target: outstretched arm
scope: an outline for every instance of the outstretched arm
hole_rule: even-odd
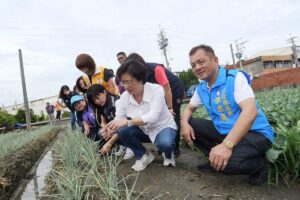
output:
[[[193,128],[191,127],[189,123],[189,119],[191,118],[193,112],[195,111],[196,107],[192,105],[189,103],[185,109],[183,114],[182,117],[182,135],[184,139],[189,143],[187,144],[192,144],[194,139],[195,139],[195,136]]]

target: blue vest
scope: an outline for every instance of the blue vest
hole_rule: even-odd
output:
[[[238,70],[229,70],[226,74],[226,69],[220,66],[219,68],[218,76],[210,92],[207,87],[207,83],[208,82],[204,81],[197,86],[197,93],[211,118],[213,122],[215,127],[220,134],[226,135],[230,132],[238,118],[240,114],[241,110],[234,98],[234,88],[235,78]],[[273,143],[274,141],[274,132],[267,119],[256,101],[256,106],[258,110],[258,114],[249,131],[259,133],[263,135],[267,138]]]

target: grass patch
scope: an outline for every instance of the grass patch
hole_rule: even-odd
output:
[[[33,140],[38,138],[42,135],[47,133],[48,132],[53,128],[49,126],[44,126],[38,128],[31,131],[27,131],[25,130],[18,132],[16,131],[0,135],[0,159],[4,157],[17,151],[17,149],[28,143],[29,143]]]

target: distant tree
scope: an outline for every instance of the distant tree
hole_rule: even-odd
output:
[[[64,111],[62,115],[62,118],[66,118],[71,116],[69,115],[72,114],[68,111]]]
[[[198,83],[198,80],[193,73],[191,69],[187,70],[189,71],[184,71],[179,73],[179,79],[182,80],[186,91],[187,90],[188,90],[189,87]]]
[[[45,114],[44,116],[44,112],[42,112],[42,113],[39,117],[39,121],[45,121],[46,119]]]
[[[0,127],[8,126],[9,127],[16,123],[16,119],[15,116],[10,114],[6,111],[2,109],[0,109]]]
[[[16,112],[15,117],[18,123],[19,122],[24,124],[26,123],[26,119],[25,110],[21,108],[20,107],[17,111],[17,114]],[[30,109],[31,124],[32,123],[37,122],[39,117],[36,115],[34,113],[32,109]]]
[[[24,123],[22,124],[26,123],[25,110],[21,108],[20,107],[17,111],[16,115],[15,113],[15,117],[17,121],[17,122]]]

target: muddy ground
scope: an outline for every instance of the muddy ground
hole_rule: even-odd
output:
[[[197,199],[299,199],[300,191],[300,185],[299,183],[291,187],[290,189],[283,185],[277,187],[268,187],[267,184],[260,186],[251,186],[247,184],[247,176],[228,176],[212,172],[199,172],[196,167],[200,162],[206,161],[200,152],[194,151],[186,148],[182,148],[182,153],[177,160],[177,167],[166,167],[162,166],[162,157],[157,154],[153,145],[147,144],[147,148],[150,149],[155,156],[155,161],[148,166],[145,170],[139,173],[137,183],[135,187],[138,192],[144,191],[141,199],[190,199],[188,200]],[[120,164],[119,171],[119,175],[124,176],[131,174],[137,174],[131,168],[135,161],[134,158],[128,161],[124,161]],[[131,186],[134,182],[134,178],[130,178],[129,182]]]
[[[21,147],[15,152],[11,154],[4,157],[0,162],[0,199],[8,199],[12,192],[17,188],[20,181],[31,169],[40,157],[44,151],[45,147],[50,144],[55,138],[60,129],[55,128],[48,133],[29,143]]]

